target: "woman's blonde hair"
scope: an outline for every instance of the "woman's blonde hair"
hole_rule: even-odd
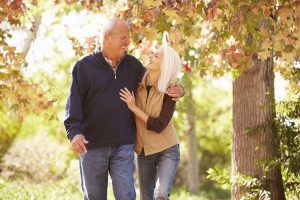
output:
[[[168,87],[172,84],[177,82],[178,73],[180,72],[181,65],[181,61],[179,56],[177,52],[172,48],[168,45],[164,45],[160,48],[163,48],[163,57],[160,70],[160,76],[157,85],[159,91],[165,93],[166,93]]]

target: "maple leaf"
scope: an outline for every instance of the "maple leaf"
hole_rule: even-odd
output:
[[[285,7],[280,8],[278,12],[278,15],[280,19],[281,22],[282,20],[282,23],[286,23],[288,21],[288,17],[289,19],[291,15],[291,9],[289,9],[289,8],[285,6]]]
[[[152,40],[154,40],[157,36],[157,30],[154,28],[147,28],[149,29],[144,29],[146,30],[143,35],[145,35],[146,38],[151,41]]]
[[[187,43],[190,45],[188,46],[192,46],[190,47],[194,46],[195,40],[196,39],[195,36],[190,36],[185,38]]]
[[[222,27],[224,26],[221,18],[218,19],[213,21],[212,23],[214,27],[217,27],[215,28],[219,31],[221,31]]]
[[[271,52],[266,50],[267,51],[258,52],[258,58],[261,60],[265,60],[271,56]]]
[[[175,19],[177,24],[182,24],[184,21],[183,20],[176,11],[177,10],[169,10],[165,9],[164,12],[167,17],[168,15],[168,20],[169,22]]]
[[[156,1],[148,0],[143,0],[143,4],[144,2],[146,6],[150,8],[155,7],[160,7],[158,6],[162,5],[162,1],[160,0],[154,0]]]
[[[271,34],[270,30],[264,27],[263,26],[260,30],[260,33],[263,38],[269,38],[270,36],[270,32]]]
[[[265,39],[267,40],[263,40],[263,42],[261,46],[262,49],[266,51],[272,49],[272,44],[273,44],[271,40],[269,39]]]

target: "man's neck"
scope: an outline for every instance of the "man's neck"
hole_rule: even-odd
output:
[[[113,59],[113,55],[112,57],[111,55],[107,50],[103,49],[102,52],[103,56],[108,59],[112,61],[114,63],[116,63],[118,59],[114,58]]]
[[[103,58],[104,56],[106,60],[107,59],[111,61],[112,62],[108,64],[111,64],[113,68],[116,66],[118,59],[111,58],[113,57],[111,56],[110,55],[104,48],[102,51]]]

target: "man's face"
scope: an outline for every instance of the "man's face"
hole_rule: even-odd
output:
[[[113,59],[118,59],[122,57],[125,53],[127,50],[130,43],[130,39],[128,27],[125,25],[120,25],[115,28],[115,29],[109,36],[108,34],[109,47],[108,47],[110,52]]]

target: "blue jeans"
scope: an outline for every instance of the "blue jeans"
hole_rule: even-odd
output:
[[[140,186],[141,200],[150,200],[157,199],[168,200],[170,195],[170,190],[176,171],[180,158],[179,144],[158,153],[146,156],[145,157],[144,151],[138,156],[138,160],[139,182]]]
[[[110,174],[112,181],[114,195],[116,200],[134,200],[136,197],[134,186],[133,172],[134,168],[134,144],[127,145],[123,145],[114,147],[103,147],[101,148],[88,150],[86,154],[80,155],[79,159],[81,180],[81,184],[84,195],[84,200],[106,200],[107,198],[108,172]]]

